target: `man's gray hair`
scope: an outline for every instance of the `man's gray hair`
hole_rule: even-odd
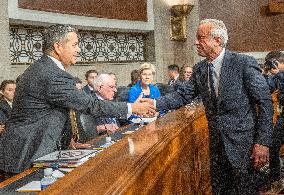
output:
[[[102,85],[106,85],[104,84],[110,83],[108,82],[114,78],[112,77],[108,74],[101,74],[99,75],[98,75],[94,81],[93,86],[94,86],[94,90],[97,91],[97,89]]]
[[[49,27],[43,32],[43,41],[42,48],[44,53],[48,53],[52,51],[53,49],[53,44],[57,42],[60,42],[65,41],[66,37],[67,39],[67,34],[71,32],[75,32],[77,33],[76,29],[70,26],[70,25],[57,24]]]
[[[221,38],[221,45],[224,49],[225,48],[228,40],[228,36],[227,29],[223,21],[215,19],[205,19],[201,21],[200,24],[211,24],[213,27],[211,31],[211,36],[212,38],[219,37]]]

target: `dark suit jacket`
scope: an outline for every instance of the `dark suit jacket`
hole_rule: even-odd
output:
[[[254,142],[269,147],[271,143],[272,131],[273,127],[272,122],[273,108],[268,86],[255,59],[251,57],[231,52],[226,50],[221,70],[219,89],[219,95],[217,99],[217,106],[215,107],[210,99],[208,84],[208,73],[207,62],[204,60],[194,66],[193,74],[190,80],[182,85],[173,93],[156,100],[158,110],[177,108],[190,102],[195,97],[200,95],[204,105],[209,125],[210,144],[212,157],[217,153],[214,140],[219,138],[216,137],[218,131],[220,132],[222,140],[224,144],[227,156],[232,165],[237,168],[244,169],[251,165],[250,157]],[[258,115],[256,112],[256,103],[259,109]]]
[[[91,91],[88,85],[89,84],[86,85],[82,88],[84,92],[85,91],[88,95],[95,96],[94,93],[95,95],[94,91]]]
[[[10,119],[7,122],[7,130],[2,134],[0,150],[1,151],[0,162],[0,170],[4,170],[8,172],[19,172],[30,167],[32,161],[37,158],[54,151],[56,148],[56,143],[60,138],[61,133],[68,116],[69,109],[72,108],[80,112],[86,112],[94,116],[126,117],[127,113],[127,107],[126,103],[100,101],[96,101],[84,92],[77,90],[72,76],[68,73],[62,70],[48,57],[45,55],[26,69],[18,81]]]
[[[5,99],[2,99],[0,102],[0,122],[1,124],[5,124],[9,117],[10,116],[11,108]]]
[[[87,141],[94,138],[99,135],[96,128],[99,125],[116,123],[119,127],[120,126],[119,119],[118,121],[116,117],[114,122],[114,117],[110,118],[111,117],[94,117],[90,115],[84,114],[82,114],[81,117],[84,130],[85,134],[85,141]],[[94,100],[97,101],[102,101],[98,99],[96,95],[94,95]]]

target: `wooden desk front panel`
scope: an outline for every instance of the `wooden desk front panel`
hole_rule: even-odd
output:
[[[211,194],[209,161],[208,136],[207,123],[202,106],[197,109],[189,112],[186,108],[183,108],[168,114],[154,122],[127,136],[95,157],[73,171],[41,193],[44,194],[182,194]]]

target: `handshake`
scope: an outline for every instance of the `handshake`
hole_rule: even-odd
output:
[[[143,98],[139,97],[135,102],[131,104],[132,112],[132,113],[137,115],[141,117],[153,117],[158,116],[159,112],[156,111],[154,103],[154,100],[149,98]]]

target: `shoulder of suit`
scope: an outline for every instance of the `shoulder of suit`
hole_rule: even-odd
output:
[[[89,89],[88,84],[84,86],[83,89],[84,91],[88,91]]]
[[[193,71],[195,71],[199,69],[207,64],[206,60],[205,59],[197,63],[193,66]]]
[[[226,53],[228,53],[224,55],[229,55],[227,54],[231,55],[232,58],[236,58],[240,60],[255,60],[255,58],[246,54],[234,52],[232,51],[226,50]]]
[[[137,83],[131,87],[130,86],[130,91],[142,91],[142,90],[141,86],[139,82],[135,82]]]
[[[2,99],[1,101],[0,99],[0,109],[3,110],[7,110],[7,107],[9,110],[10,107],[6,100]]]

